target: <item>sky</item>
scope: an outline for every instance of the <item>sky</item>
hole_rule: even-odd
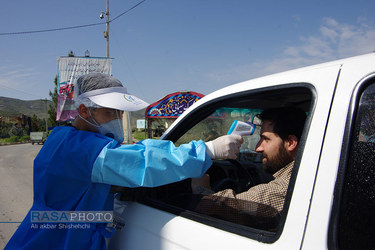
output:
[[[129,92],[151,104],[169,93],[180,91],[193,91],[206,94],[235,83],[278,72],[342,58],[368,53],[375,51],[375,0],[314,0],[308,1],[292,0],[288,1],[270,0],[144,0],[109,0],[110,19],[117,18],[110,23],[109,39],[110,55],[112,62],[112,75],[122,82]],[[76,56],[84,56],[85,50],[89,51],[92,57],[106,57],[105,20],[99,18],[100,13],[106,9],[106,0],[1,0],[0,31],[0,96],[15,98],[24,100],[49,99],[49,92],[54,90],[54,79],[57,74],[57,58],[73,51]],[[63,29],[58,31],[20,34],[13,34],[18,32],[41,31],[51,29]],[[82,28],[68,29],[63,28],[85,25],[98,24]],[[136,8],[131,8],[141,2]]]

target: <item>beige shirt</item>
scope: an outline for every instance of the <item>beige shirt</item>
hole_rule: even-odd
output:
[[[238,199],[250,201],[271,206],[275,208],[280,212],[282,211],[286,194],[288,187],[290,178],[294,164],[294,161],[289,164],[274,174],[273,176],[275,179],[265,184],[260,184],[251,188],[247,191],[242,193],[236,194],[233,190],[229,189],[224,190],[214,194],[213,195],[221,196]]]
[[[264,184],[260,184],[253,187],[248,190],[248,191],[237,194],[232,189],[228,189],[220,191],[216,193],[201,189],[198,193],[205,195],[211,194],[211,196],[231,198],[237,200],[251,201],[256,203],[274,207],[276,209],[280,212],[282,211],[286,194],[288,187],[290,178],[294,165],[294,161],[293,161],[277,172],[273,175],[274,179],[268,183]]]

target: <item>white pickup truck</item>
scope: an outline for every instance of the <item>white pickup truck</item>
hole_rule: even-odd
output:
[[[308,115],[288,189],[283,211],[268,218],[258,218],[256,214],[245,211],[226,211],[231,215],[238,213],[247,218],[242,221],[231,220],[231,216],[222,216],[202,214],[194,210],[198,198],[191,193],[190,180],[155,188],[128,189],[123,192],[116,208],[119,229],[109,242],[109,249],[250,249],[375,249],[375,53],[326,63],[285,72],[243,82],[221,89],[202,98],[179,117],[161,138],[174,141],[176,145],[192,140],[205,139],[214,127],[220,135],[225,134],[234,120],[249,121],[263,110],[271,107],[292,106],[304,109]],[[269,177],[263,172],[259,157],[253,150],[260,133],[256,131],[254,135],[247,136],[236,161],[215,161],[209,171],[212,186],[217,190],[228,187],[241,191],[245,190],[251,186],[269,181]]]

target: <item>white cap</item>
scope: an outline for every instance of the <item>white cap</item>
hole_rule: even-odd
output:
[[[84,103],[84,100],[88,98],[90,100],[101,107],[111,108],[119,110],[128,111],[136,111],[145,108],[150,104],[128,93],[126,87],[111,87],[107,88],[97,89],[83,93],[77,97],[77,103]]]
[[[126,111],[136,111],[144,108],[148,106],[149,104],[142,100],[128,93],[126,88],[122,84],[119,80],[107,74],[99,73],[90,73],[85,75],[80,76],[75,83],[74,90],[74,98],[75,106],[78,108],[80,104],[84,104],[87,107],[95,107],[93,108],[103,107]]]

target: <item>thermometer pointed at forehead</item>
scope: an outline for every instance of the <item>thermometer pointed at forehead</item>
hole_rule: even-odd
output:
[[[230,134],[234,135],[235,134],[239,135],[244,136],[252,135],[254,133],[256,126],[255,124],[248,122],[246,122],[235,120],[232,124],[227,134],[230,135]]]

